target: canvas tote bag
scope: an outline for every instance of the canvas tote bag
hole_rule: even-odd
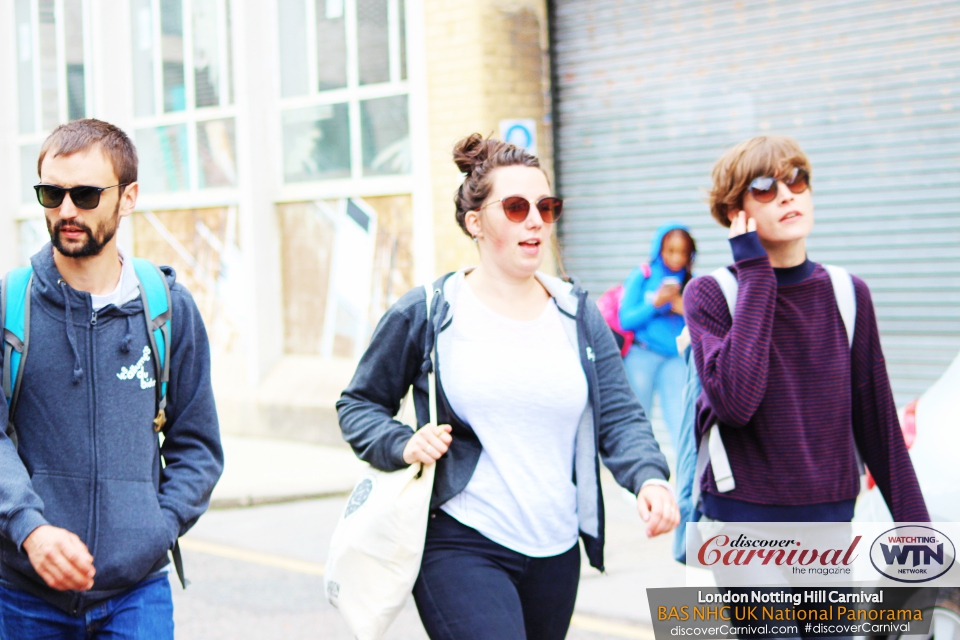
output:
[[[328,601],[339,610],[357,640],[379,640],[403,607],[418,576],[423,552],[436,465],[414,464],[403,470],[385,472],[369,467],[355,486],[333,535],[325,570],[325,591]],[[428,375],[430,424],[437,425],[435,374],[432,369]],[[428,322],[430,317],[433,289],[425,284]],[[434,356],[429,344],[431,362]]]

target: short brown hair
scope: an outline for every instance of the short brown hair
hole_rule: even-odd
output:
[[[49,152],[53,157],[70,155],[88,150],[96,145],[111,162],[120,184],[128,184],[138,181],[138,159],[136,149],[129,137],[119,128],[109,123],[94,119],[79,119],[60,125],[50,134],[41,147],[37,167],[39,176],[43,160]]]
[[[491,173],[499,167],[519,165],[540,168],[539,160],[528,152],[509,143],[485,137],[478,133],[474,133],[456,143],[453,152],[453,159],[460,171],[467,175],[455,195],[456,221],[467,236],[471,235],[466,227],[465,218],[467,212],[478,209],[489,196],[492,189]]]
[[[785,136],[758,136],[739,143],[723,154],[713,167],[712,176],[713,185],[708,198],[712,216],[723,226],[728,227],[732,224],[728,217],[728,212],[733,207],[742,208],[743,198],[752,180],[763,175],[782,179],[793,168],[804,169],[809,175],[811,171],[809,160],[793,137]]]

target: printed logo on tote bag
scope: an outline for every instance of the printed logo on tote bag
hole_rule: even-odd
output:
[[[350,497],[344,513],[344,518],[348,517],[363,505],[368,499],[372,492],[374,487],[374,483],[373,479],[368,477],[360,481],[355,488]]]

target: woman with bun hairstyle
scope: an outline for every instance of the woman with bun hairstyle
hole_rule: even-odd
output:
[[[679,513],[667,482],[668,470],[649,423],[626,378],[619,351],[602,316],[575,281],[567,281],[538,272],[562,208],[536,158],[512,145],[473,134],[456,144],[453,158],[465,178],[455,197],[457,223],[478,245],[479,265],[443,276],[435,283],[429,319],[423,287],[406,293],[382,318],[350,384],[337,404],[342,433],[359,457],[382,470],[396,470],[415,463],[437,464],[423,560],[413,594],[425,629],[432,640],[564,639],[573,611],[580,574],[579,537],[591,565],[603,571],[604,511],[599,479],[601,459],[619,483],[634,494],[649,537],[668,532],[678,523]],[[431,366],[427,345],[435,350],[439,426],[428,423],[427,373]],[[416,432],[395,419],[402,399],[412,384],[419,428]]]

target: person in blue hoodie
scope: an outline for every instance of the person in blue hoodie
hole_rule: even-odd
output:
[[[624,363],[630,383],[646,412],[651,412],[654,390],[659,396],[664,419],[675,451],[678,445],[678,437],[682,416],[682,394],[686,369],[684,361],[679,355],[676,340],[684,328],[682,290],[692,277],[692,267],[696,250],[695,242],[687,227],[679,223],[672,222],[659,226],[651,242],[649,269],[636,268],[626,279],[619,314],[621,328],[634,332],[634,342],[624,359]]]
[[[154,365],[138,277],[129,258],[118,250],[116,235],[120,220],[134,210],[138,193],[136,149],[123,131],[103,121],[77,120],[55,129],[40,150],[38,195],[52,240],[32,257],[33,279],[30,289],[30,355],[22,360],[20,394],[11,416],[5,398],[0,403],[0,638],[173,638],[173,608],[166,564],[176,542],[203,514],[224,465],[210,375],[209,343],[197,305],[169,267],[162,268],[170,293],[171,351],[163,445],[154,429],[159,375]],[[15,427],[16,441],[8,437],[8,427]]]

